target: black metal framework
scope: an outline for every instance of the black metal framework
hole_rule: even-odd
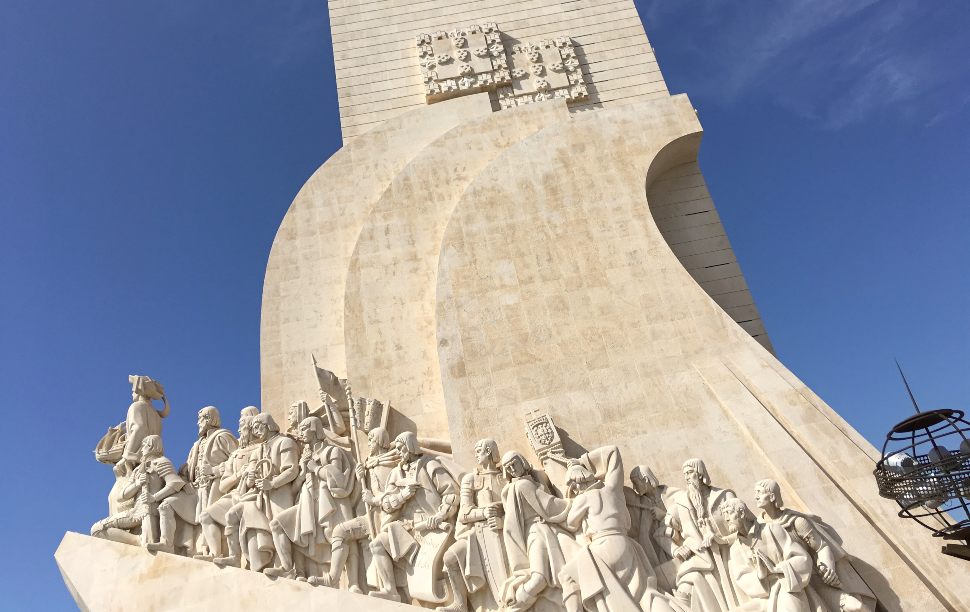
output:
[[[915,520],[948,543],[943,548],[944,553],[970,560],[970,424],[959,410],[941,409],[919,413],[895,425],[888,434],[874,473],[880,496],[895,500],[900,507],[899,517]]]

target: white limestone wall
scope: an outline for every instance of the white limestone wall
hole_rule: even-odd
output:
[[[669,95],[633,0],[474,0],[443,3],[439,0],[330,0],[329,6],[342,134],[346,142],[390,118],[426,104],[419,63],[415,50],[415,34],[464,27],[475,23],[495,22],[508,40],[536,41],[562,35],[569,35],[579,46],[578,57],[585,73],[590,95],[589,103],[574,106],[573,110],[626,103]]]

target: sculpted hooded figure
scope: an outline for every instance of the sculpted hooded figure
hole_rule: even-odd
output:
[[[569,501],[553,496],[533,471],[531,466],[520,453],[512,451],[502,457],[502,466],[510,482],[503,491],[504,524],[503,535],[509,562],[510,576],[503,586],[502,599],[508,610],[516,612],[534,609],[540,612],[562,610],[562,601],[559,576],[565,564],[563,545],[569,546],[573,541],[572,536],[560,527],[568,515]]]

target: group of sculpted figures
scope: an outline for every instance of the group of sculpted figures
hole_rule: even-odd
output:
[[[222,426],[218,409],[208,406],[198,412],[199,436],[180,470],[165,456],[160,427],[169,407],[157,411],[152,400],[165,400],[161,385],[148,377],[132,376],[133,398],[125,423],[111,430],[95,451],[101,461],[113,463],[117,482],[109,497],[110,515],[92,526],[92,535],[265,574],[443,610],[719,612],[732,610],[794,612],[877,610],[876,600],[841,548],[837,535],[820,518],[785,508],[778,482],[765,479],[754,485],[755,513],[732,490],[715,487],[702,459],[689,459],[683,464],[684,488],[662,486],[648,466],[633,467],[628,488],[619,448],[601,447],[574,458],[557,457],[565,472],[564,482],[557,483],[515,450],[502,454],[495,440],[483,439],[474,444],[476,467],[465,473],[447,454],[424,447],[414,432],[405,431],[393,438],[381,425],[366,431],[367,455],[301,402],[291,406],[285,433],[270,415],[248,406],[241,411],[237,437]]]

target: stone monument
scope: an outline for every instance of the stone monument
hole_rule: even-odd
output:
[[[702,130],[688,97],[669,94],[631,0],[532,0],[516,3],[333,0],[329,3],[344,146],[309,179],[282,220],[266,269],[261,326],[262,410],[242,409],[237,440],[212,406],[199,411],[199,438],[181,469],[161,442],[169,407],[158,381],[131,375],[133,405],[97,446],[96,457],[117,475],[105,518],[86,536],[68,533],[55,556],[67,585],[82,609],[256,610],[353,606],[364,609],[674,611],[962,610],[970,599],[964,564],[940,554],[921,530],[897,519],[894,505],[878,497],[871,474],[878,452],[777,360],[696,163]]]

